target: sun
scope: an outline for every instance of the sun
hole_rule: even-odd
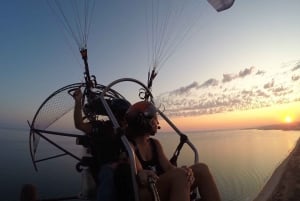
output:
[[[292,123],[293,121],[292,117],[290,116],[286,116],[284,120],[285,123]]]

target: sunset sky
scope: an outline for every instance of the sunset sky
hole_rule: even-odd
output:
[[[158,65],[159,73],[154,81],[152,91],[155,97],[155,101],[178,126],[186,130],[209,129],[240,128],[295,121],[300,121],[300,50],[299,1],[289,1],[255,0],[251,1],[237,0],[231,8],[222,12],[217,12],[204,0],[187,0],[185,9],[180,16],[171,17],[173,23],[166,31],[165,41],[176,47],[166,53],[167,61]],[[47,3],[47,1],[19,0],[3,1],[0,6],[1,44],[0,65],[1,71],[0,78],[1,82],[0,127],[27,127],[27,120],[31,121],[40,104],[54,91],[66,85],[83,81],[83,65],[76,45],[70,34],[66,33]],[[90,73],[96,75],[98,83],[106,85],[118,78],[131,77],[145,82],[153,53],[149,28],[151,23],[147,23],[148,6],[139,0],[96,1],[88,42]],[[169,13],[164,9],[163,14]],[[128,92],[131,97],[133,92]]]

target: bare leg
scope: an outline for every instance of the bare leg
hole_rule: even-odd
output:
[[[183,169],[179,168],[176,168],[171,170],[160,176],[160,177],[157,183],[157,186],[160,197],[162,201],[188,201],[190,200],[189,195],[190,197],[190,186],[188,183],[187,176],[186,178],[186,173]]]
[[[186,172],[179,168],[175,168],[175,169],[169,171],[161,175],[160,176],[159,180],[157,181],[156,185],[160,198],[161,201],[189,201],[190,199],[190,186],[187,181]],[[141,188],[140,191],[140,195],[141,201],[151,201],[153,200],[149,190],[145,188]]]
[[[207,165],[202,163],[198,163],[200,164],[196,164],[190,167],[193,171],[195,179],[195,181],[192,187],[193,188],[199,187],[198,188],[199,192],[201,196],[201,201],[221,201],[220,195],[213,177],[211,174]]]

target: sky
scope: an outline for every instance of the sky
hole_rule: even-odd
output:
[[[294,121],[300,121],[300,51],[299,0],[286,1],[258,0],[248,1],[236,0],[231,8],[222,12],[216,12],[205,0],[187,0],[186,7],[180,16],[171,17],[174,22],[166,32],[168,34],[164,40],[175,46],[167,55],[167,61],[158,67],[158,75],[154,81],[152,91],[156,102],[179,128],[187,130],[241,128],[280,123],[288,116]],[[70,33],[65,32],[56,15],[50,8],[46,1],[20,0],[1,1],[0,13],[1,39],[0,67],[1,71],[0,78],[1,82],[0,127],[27,127],[27,120],[31,121],[40,104],[53,92],[66,85],[83,81],[84,68],[78,49]],[[104,1],[98,0],[96,4],[87,43],[89,57],[90,73],[96,76],[98,83],[106,85],[115,80],[124,77],[130,77],[146,82],[147,74],[153,53],[151,33],[146,1],[128,0]],[[125,88],[130,100],[136,94]],[[163,14],[168,12],[164,9]]]

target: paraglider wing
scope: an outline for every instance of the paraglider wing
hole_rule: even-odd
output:
[[[213,7],[219,12],[220,12],[229,8],[233,5],[234,1],[235,0],[207,0],[211,5]]]

